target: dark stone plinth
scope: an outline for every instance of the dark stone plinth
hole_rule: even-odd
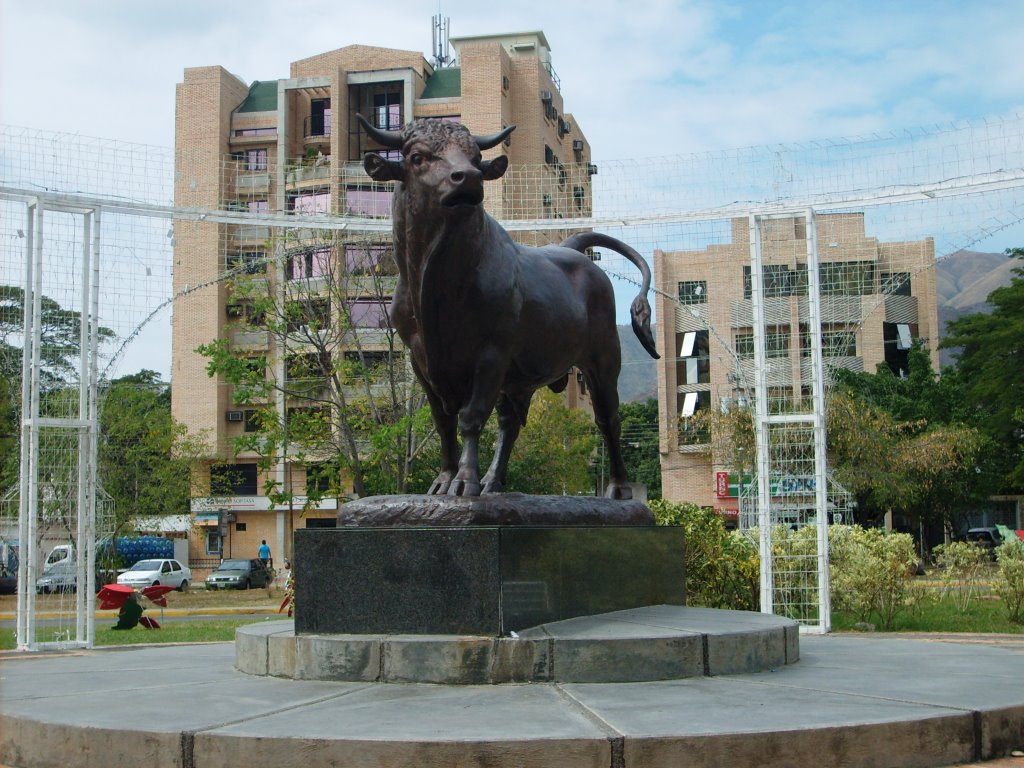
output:
[[[297,634],[429,634],[498,636],[548,622],[657,604],[685,605],[684,531],[675,527],[555,526],[529,527],[470,526],[447,528],[436,527],[301,529],[294,534],[294,564],[296,599],[295,630]]]
[[[458,497],[439,495],[401,495],[368,497],[344,504],[339,511],[337,519],[339,527],[437,526],[442,527],[475,526],[552,526],[585,525],[640,526],[655,524],[654,515],[643,502],[635,500],[616,500],[597,497],[538,496],[515,493],[502,493],[475,497]]]

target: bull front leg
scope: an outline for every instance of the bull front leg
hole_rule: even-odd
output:
[[[483,479],[482,493],[496,493],[502,491],[506,480],[507,467],[515,441],[518,437],[529,407],[530,398],[513,400],[505,393],[498,398],[497,406],[499,433],[498,441],[492,462]]]
[[[459,431],[464,442],[457,472],[448,489],[448,495],[461,496],[480,496],[482,489],[479,472],[479,440],[482,429],[494,408],[499,395],[508,361],[494,349],[481,354],[474,371],[473,387],[469,401],[459,412]]]

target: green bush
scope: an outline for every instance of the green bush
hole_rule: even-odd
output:
[[[864,623],[876,615],[883,629],[891,629],[897,614],[913,605],[918,592],[912,588],[917,565],[917,557],[912,537],[908,534],[891,532],[873,528],[867,529],[857,526],[830,526],[829,537],[832,605],[834,609],[848,612]]]
[[[999,577],[995,585],[995,590],[1001,599],[1007,611],[1008,617],[1011,622],[1020,623],[1024,622],[1024,541],[1017,539],[1009,539],[999,546],[996,551],[999,573]]]
[[[687,503],[675,503],[664,500],[654,500],[649,503],[659,525],[678,525],[684,529],[686,540],[687,604],[694,606],[743,610],[758,610],[759,596],[759,561],[757,551],[753,544],[740,533],[728,531],[720,517],[710,510]]]
[[[964,541],[957,541],[935,547],[934,551],[936,564],[941,570],[941,579],[943,583],[943,596],[950,596],[961,610],[965,610],[978,590],[987,555],[984,549],[975,543]]]

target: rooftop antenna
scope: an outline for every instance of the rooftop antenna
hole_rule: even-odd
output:
[[[449,39],[450,21],[450,17],[443,17],[439,14],[432,17],[433,63],[435,68],[439,68],[451,66],[454,64],[450,54]]]

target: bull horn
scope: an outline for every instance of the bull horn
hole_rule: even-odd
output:
[[[380,144],[388,148],[395,149],[401,149],[403,145],[402,133],[399,131],[395,131],[379,129],[374,126],[360,114],[356,113],[356,118],[366,131],[370,137]]]
[[[480,137],[476,136],[473,137],[480,150],[484,150],[489,149],[497,145],[503,141],[515,130],[516,126],[512,125],[493,135]]]

